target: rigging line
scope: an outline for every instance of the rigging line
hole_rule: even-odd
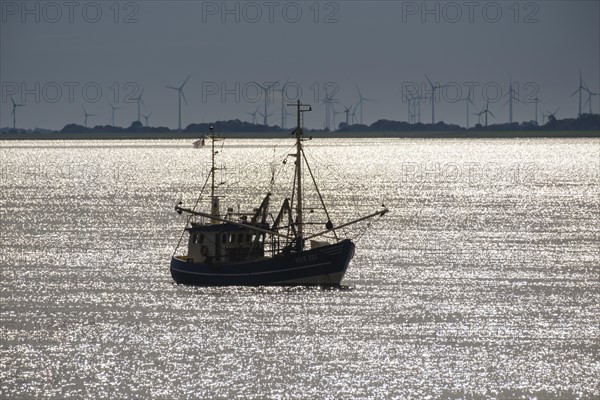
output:
[[[280,153],[280,155],[275,154],[276,147],[275,145],[273,149],[274,153],[271,164],[269,164],[271,168],[271,179],[265,188],[268,192],[272,192],[275,184],[282,172],[285,167],[289,152],[296,146],[294,145],[286,149],[285,153]],[[280,159],[283,155],[284,157],[279,168],[272,168],[275,163],[276,159]],[[287,139],[281,139],[284,140],[289,140]]]
[[[174,256],[178,249],[185,234],[185,230],[190,223],[191,219],[192,219],[193,215],[190,214],[187,218],[187,221],[178,241],[173,253],[172,256]],[[208,174],[204,184],[196,200],[192,209],[193,210],[195,211],[197,207],[210,178],[210,174]]]
[[[366,226],[354,241],[356,242],[354,243],[358,243],[359,240],[362,239],[362,238],[368,230],[382,218],[382,215],[381,215],[378,217],[373,221],[368,222],[367,226]]]
[[[290,204],[290,209],[293,210],[294,210],[295,191],[296,189],[296,179],[297,175],[295,172],[294,175],[292,186]],[[290,224],[295,223],[295,221],[290,221]],[[288,231],[287,235],[289,236],[289,230],[291,229],[288,229]]]
[[[287,150],[286,151],[286,155],[284,159],[279,166],[279,168],[275,168],[275,171],[273,171],[273,167],[271,170],[272,176],[271,175],[271,180],[268,186],[269,186],[269,192],[270,192],[274,191],[272,190],[276,182],[281,174],[287,163],[288,154],[291,149],[291,147]],[[269,165],[272,167],[275,165],[275,156],[273,156],[273,162]]]
[[[304,151],[301,151],[302,155],[305,162],[310,175],[314,185],[317,193],[322,205],[326,215],[329,223],[331,222],[331,218],[330,217],[324,201],[318,187],[311,168],[305,155]],[[335,229],[333,229],[333,233],[335,238],[339,241],[337,234]]]

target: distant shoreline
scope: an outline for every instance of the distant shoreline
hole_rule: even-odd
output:
[[[440,132],[330,132],[307,132],[304,136],[316,138],[426,138],[470,139],[485,138],[600,138],[600,130],[591,130],[587,131],[488,131],[450,132],[446,131]],[[173,133],[164,132],[116,133],[57,133],[0,133],[0,141],[29,140],[143,140],[197,139],[205,135],[200,133],[179,132]],[[219,135],[232,138],[249,139],[282,138],[287,133],[279,132],[218,132]]]

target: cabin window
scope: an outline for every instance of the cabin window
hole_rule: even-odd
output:
[[[224,234],[222,236],[222,243],[224,243],[224,245],[227,241],[227,236],[228,235]]]
[[[252,235],[248,234],[246,234],[246,242],[249,242],[247,243],[251,242],[252,238]]]
[[[204,243],[204,236],[205,235],[201,234],[197,236],[198,242],[199,243]]]
[[[238,238],[237,242],[240,243],[244,242],[243,241],[244,235],[245,234],[241,233],[239,235],[238,233]]]
[[[229,243],[234,243],[235,239],[235,234],[229,234]]]

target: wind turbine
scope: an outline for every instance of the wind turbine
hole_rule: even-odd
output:
[[[549,115],[545,113],[544,113],[543,109],[541,112],[542,116],[542,125],[546,124],[545,123],[546,117]]]
[[[556,109],[553,113],[547,111],[547,117],[549,122],[550,122],[550,118],[556,119],[555,115],[556,115],[560,108]]]
[[[279,84],[279,81],[277,81],[268,86],[264,86],[256,82],[254,82],[259,88],[263,90],[264,94],[264,113],[260,113],[261,116],[263,116],[263,124],[268,127],[268,117],[272,115],[273,114],[268,114],[268,101],[269,103],[268,94],[269,90],[273,87]]]
[[[350,112],[352,108],[352,106],[349,107],[345,106],[344,107],[344,112],[346,115],[346,124],[348,127],[349,123],[349,118]]]
[[[409,93],[404,93],[404,97],[407,103],[407,119],[409,123],[414,123],[414,121],[416,117],[416,106],[415,99],[416,99],[415,95],[412,91]]]
[[[512,124],[513,122],[513,100],[519,101],[518,96],[516,98],[515,92],[513,87],[512,78],[510,78],[509,83],[509,89],[508,94],[509,98],[508,99],[503,105],[504,106],[509,103],[509,123]]]
[[[254,112],[251,113],[249,112],[246,113],[252,116],[252,123],[255,124],[256,124],[256,114],[258,113],[259,107],[258,105],[256,109]]]
[[[470,128],[469,119],[469,104],[475,105],[471,99],[471,87],[469,87],[469,91],[467,97],[459,100],[460,101],[465,101],[466,105],[466,128],[468,129]]]
[[[183,90],[183,88],[190,78],[191,74],[185,79],[185,80],[180,87],[166,86],[166,87],[170,89],[175,90],[178,92],[178,130],[181,130],[181,100],[183,97],[183,101],[184,99],[186,105],[188,105],[187,99],[185,97]]]
[[[477,112],[473,113],[473,115],[477,115],[478,117],[478,125],[481,125],[481,116],[483,113],[483,111],[479,111],[481,112]]]
[[[352,123],[353,125],[355,124],[356,114],[358,106],[358,104],[354,105],[354,110],[350,113],[350,115],[352,119]]]
[[[86,109],[85,109],[82,104],[82,109],[84,113],[84,125],[87,129],[87,125],[88,117],[95,116],[95,114],[91,114],[87,113]]]
[[[263,119],[263,121],[266,121],[268,117],[270,117],[274,114],[270,114],[266,115],[261,112],[258,112],[258,113]],[[263,126],[267,126],[269,125],[265,125]]]
[[[140,104],[144,105],[145,108],[145,103],[143,102],[142,97],[144,89],[142,89],[139,96],[137,98],[133,98],[137,103],[138,108],[137,115],[137,121],[140,121],[141,123],[141,108]]]
[[[345,113],[345,111],[336,111],[333,103],[332,102],[331,106],[333,114],[333,129],[334,131],[337,129],[336,120],[336,116]]]
[[[284,85],[283,85],[281,89],[275,89],[275,92],[280,92],[281,94],[281,128],[285,129],[286,127],[286,122],[288,113],[287,110],[286,103],[284,100],[285,95],[284,95],[286,87],[289,83],[287,79]]]
[[[538,103],[542,102],[537,97],[533,99],[533,101],[535,104],[535,122],[537,126],[538,124]]]
[[[122,107],[117,107],[112,104],[113,103],[108,102],[108,103],[112,110],[112,125],[114,128],[115,124],[115,111],[121,108]]]
[[[149,122],[149,117],[150,117],[152,113],[150,113],[152,112],[148,113],[148,115],[141,115],[144,117],[145,121],[145,126],[149,126],[148,120]]]
[[[11,115],[13,116],[13,129],[16,129],[16,108],[25,106],[23,105],[25,104],[19,104],[15,103],[14,99],[10,95],[11,101],[13,106]]]
[[[489,110],[489,99],[486,104],[486,105],[485,109],[480,113],[485,114],[485,125],[487,128],[488,124],[488,114],[495,118],[496,118],[494,114],[490,111]]]
[[[573,92],[573,94],[569,97],[573,97],[576,93],[579,93],[579,101],[578,116],[582,116],[582,96],[581,98],[582,91],[587,89],[583,81],[582,76],[581,70],[579,70],[579,85],[575,92]]]
[[[329,94],[331,95],[326,95],[324,99],[323,98],[322,103],[321,105],[325,104],[325,129],[331,130],[330,124],[333,104],[338,102],[338,100],[337,99],[333,99],[333,94]],[[335,116],[333,121],[334,127],[335,130]]]
[[[588,94],[588,98],[587,98],[586,102],[583,107],[585,108],[586,107],[584,106],[589,104],[589,114],[592,114],[592,100],[591,102],[592,96],[596,96],[600,95],[598,93],[594,93],[592,92],[586,87],[585,89]]]
[[[361,92],[358,86],[358,84],[356,84],[356,86],[358,93],[359,97],[359,101],[356,106],[360,106],[360,120],[361,126],[363,123],[363,103],[366,102],[375,102],[375,100],[370,99],[363,97]]]
[[[438,89],[445,87],[445,85],[434,85],[431,80],[430,80],[426,74],[424,74],[431,87],[432,92],[431,96],[432,112],[432,125],[435,124],[435,91]]]

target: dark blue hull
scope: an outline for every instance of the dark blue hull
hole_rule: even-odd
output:
[[[318,285],[339,285],[353,256],[355,247],[351,240],[344,240],[338,243],[287,255],[281,255],[256,261],[225,264],[221,265],[191,262],[176,256],[172,258],[170,270],[173,278],[176,283],[199,286],[259,286]]]

